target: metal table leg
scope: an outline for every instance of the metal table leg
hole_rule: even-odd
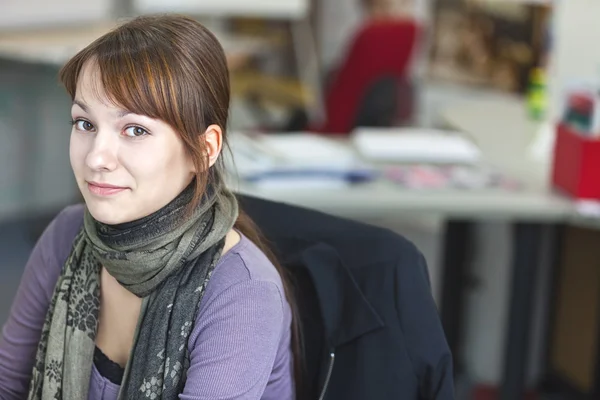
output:
[[[538,278],[541,240],[543,225],[535,223],[517,223],[514,228],[513,241],[512,273],[507,338],[505,350],[503,382],[500,391],[500,400],[519,400],[523,398],[525,387],[525,380],[529,359],[532,323],[534,312],[534,301],[536,285]]]
[[[453,355],[455,367],[455,374],[459,373],[462,367],[460,358],[462,342],[464,308],[468,275],[468,269],[471,258],[473,227],[473,222],[458,220],[451,220],[446,222],[444,237],[443,253],[441,311],[441,320],[450,349]]]

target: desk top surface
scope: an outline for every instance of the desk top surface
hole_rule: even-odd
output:
[[[533,161],[529,154],[530,145],[540,125],[527,119],[525,106],[521,100],[514,98],[500,98],[457,104],[442,111],[441,118],[449,128],[463,132],[479,146],[484,156],[484,162],[496,167],[508,176],[519,179],[525,187],[518,191],[446,189],[433,191],[403,189],[391,182],[381,181],[344,188],[310,190],[302,189],[288,190],[260,188],[241,183],[238,189],[244,193],[313,208],[343,216],[366,217],[419,213],[436,214],[461,218],[563,221],[572,218],[575,213],[572,201],[548,189],[547,178],[548,168]]]
[[[442,110],[441,118],[447,127],[461,132],[481,149],[485,162],[499,169],[507,175],[517,178],[526,184],[529,190],[534,190],[549,195],[548,182],[549,166],[534,160],[532,156],[531,149],[534,139],[542,127],[540,123],[529,119],[523,99],[508,96],[495,98],[479,99],[477,101],[460,103]]]
[[[318,189],[314,190],[298,189],[265,189],[243,184],[236,188],[239,192],[255,196],[311,208],[342,216],[361,218],[375,218],[393,215],[402,216],[424,214],[462,218],[545,221],[561,221],[569,218],[572,212],[571,203],[557,196],[549,196],[535,192],[503,193],[492,190],[467,191],[463,190],[444,190],[432,191],[402,189],[390,182],[378,181],[373,183],[340,189]]]

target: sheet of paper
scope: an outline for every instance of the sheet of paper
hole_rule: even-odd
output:
[[[353,134],[353,143],[359,153],[367,159],[382,161],[414,163],[469,164],[479,161],[480,157],[480,152],[477,146],[458,133],[428,129],[406,128],[388,128],[382,129],[362,128],[356,130]]]

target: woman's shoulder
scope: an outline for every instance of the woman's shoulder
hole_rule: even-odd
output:
[[[233,287],[249,286],[252,287],[272,287],[283,296],[283,283],[278,271],[271,261],[267,257],[258,246],[240,232],[240,241],[223,254],[216,266],[208,286],[204,297],[208,300]]]
[[[262,281],[271,282],[279,286],[282,284],[281,278],[276,268],[260,248],[243,234],[239,232],[240,237],[239,241],[234,245],[223,255],[215,268],[214,278],[220,277],[232,284],[247,281]]]
[[[268,391],[275,398],[292,398],[287,392],[292,388],[290,337],[291,333],[291,311],[285,299],[282,282],[277,270],[260,249],[246,237],[242,236],[241,240],[221,257],[206,288],[188,343],[191,365],[189,369],[185,395],[207,398],[238,398],[242,393],[249,397],[258,398]],[[277,390],[286,394],[277,396]]]
[[[56,233],[62,234],[75,237],[77,233],[80,229],[83,223],[83,220],[85,205],[81,203],[67,206],[60,211],[51,223],[55,225]]]
[[[236,244],[223,255],[217,264],[201,301],[200,314],[206,313],[210,314],[221,305],[224,298],[239,304],[247,304],[261,302],[267,302],[280,313],[287,314],[289,310],[281,277],[277,269],[260,248],[244,235],[240,233],[240,241]]]
[[[45,229],[38,242],[38,246],[42,246],[44,254],[60,263],[64,262],[69,255],[74,239],[81,228],[83,222],[84,204],[77,204],[68,206],[61,210]]]

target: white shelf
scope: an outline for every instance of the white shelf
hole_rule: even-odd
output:
[[[30,29],[36,27],[60,26],[66,24],[70,24],[83,25],[89,22],[107,19],[112,17],[114,10],[116,0],[97,0],[91,1],[69,0],[54,0],[50,2],[46,0],[1,0],[0,25],[0,30],[12,30],[24,28]]]
[[[306,16],[309,9],[309,0],[200,0],[173,0],[169,1],[161,0],[133,0],[133,9],[137,12],[144,14],[150,13],[178,12],[199,15],[226,16],[249,16],[269,18],[275,18],[298,19]]]

